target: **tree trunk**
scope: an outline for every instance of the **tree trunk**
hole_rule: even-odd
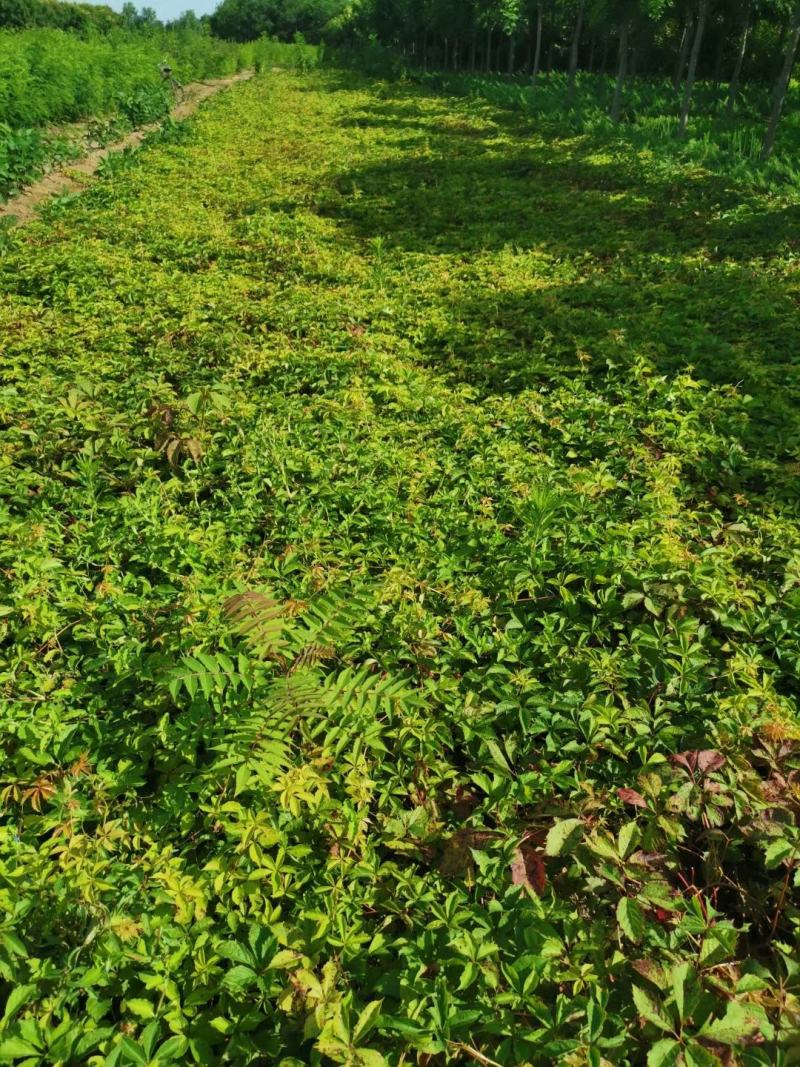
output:
[[[423,71],[427,73],[428,67],[428,34],[426,30],[423,36]]]
[[[634,45],[630,51],[630,78],[635,79],[638,69],[639,51]]]
[[[509,38],[508,60],[507,67],[507,72],[510,76],[514,71],[515,47],[515,40],[512,34]]]
[[[719,86],[722,80],[722,69],[724,57],[724,51],[726,40],[724,22],[721,28],[720,35],[714,67],[713,79],[715,86]]]
[[[580,40],[582,29],[585,4],[585,0],[581,0],[578,7],[575,26],[570,49],[568,71],[568,90],[567,94],[568,104],[571,106],[574,101],[576,85],[576,77],[578,64]]]
[[[782,24],[777,46],[777,53],[784,54],[784,47],[789,29],[790,23],[785,20]]]
[[[443,51],[443,66],[445,70],[449,67],[449,40],[446,35],[443,39],[444,46]]]
[[[750,18],[751,12],[749,4],[741,35],[734,68],[730,82],[726,110],[729,117],[733,115],[746,53],[751,27]]]
[[[623,22],[619,28],[619,46],[617,76],[611,111],[611,118],[613,122],[618,124],[621,118],[622,98],[627,69],[628,47],[628,27],[627,22]]]
[[[679,138],[685,137],[686,133],[698,63],[709,7],[709,0],[700,0],[697,24],[689,64],[683,98],[678,133]]]
[[[691,38],[692,16],[688,15],[684,23],[683,31],[680,44],[673,82],[676,92],[682,82],[687,60],[689,43]]]
[[[610,36],[605,36],[603,46],[602,57],[600,67],[600,73],[604,75],[607,73],[607,67]]]
[[[595,36],[592,35],[587,66],[587,71],[589,74],[593,73],[595,53]]]
[[[492,27],[487,27],[486,47],[485,66],[485,72],[489,73],[491,69],[492,47]]]
[[[773,152],[779,124],[800,40],[800,3],[797,3],[793,15],[782,69],[775,90],[773,108],[772,113],[762,149],[761,160],[765,161],[769,159]]]
[[[475,73],[476,69],[476,36],[474,30],[471,41],[470,58],[470,68],[472,73]]]
[[[541,57],[543,21],[542,7],[541,2],[537,8],[536,35],[532,75],[531,76],[532,85],[535,85],[539,74]]]

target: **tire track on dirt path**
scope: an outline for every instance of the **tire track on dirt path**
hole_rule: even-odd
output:
[[[90,151],[78,160],[54,169],[0,206],[0,220],[10,218],[12,226],[24,225],[37,217],[37,208],[54,196],[80,192],[89,186],[103,159],[111,153],[140,145],[148,134],[159,127],[161,123],[152,123],[135,130],[111,144]],[[222,78],[191,83],[184,88],[184,97],[169,111],[172,119],[183,120],[195,112],[201,103],[221,90],[240,82],[249,80],[255,72],[248,70]]]

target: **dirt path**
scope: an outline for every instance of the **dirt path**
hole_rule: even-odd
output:
[[[114,143],[90,151],[80,159],[55,169],[29,186],[0,206],[0,218],[13,217],[12,225],[22,225],[36,217],[36,210],[40,204],[55,195],[78,192],[89,185],[101,161],[111,152],[138,146],[149,132],[159,127],[159,122],[139,128]],[[235,75],[208,81],[191,83],[185,87],[183,99],[171,109],[171,118],[178,120],[185,119],[195,111],[202,102],[222,89],[252,77],[253,71],[244,71]]]

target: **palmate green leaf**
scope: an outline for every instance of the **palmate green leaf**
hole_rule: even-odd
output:
[[[641,907],[635,899],[628,897],[623,897],[618,901],[616,912],[619,925],[628,939],[635,943],[641,942],[644,936],[646,925],[645,915]]]
[[[701,1044],[698,1041],[690,1040],[683,1046],[683,1060],[687,1067],[719,1067],[721,1061],[712,1051]]]
[[[795,854],[799,846],[784,838],[779,838],[770,842],[765,852],[765,864],[768,869],[774,869]]]
[[[4,946],[9,952],[18,957],[25,958],[29,955],[25,944],[19,936],[12,930],[4,930],[0,932],[0,940]]]
[[[732,1001],[727,1006],[723,1017],[704,1024],[699,1032],[700,1036],[721,1044],[734,1046],[742,1044],[759,1032],[764,1021],[763,1009],[736,1001]]]
[[[673,1025],[661,1006],[654,998],[640,987],[634,984],[631,988],[632,997],[639,1015],[645,1020],[664,1032],[671,1033],[675,1030]]]
[[[72,1055],[78,1058],[85,1057],[90,1052],[106,1041],[113,1037],[117,1032],[117,1026],[109,1026],[87,1031],[78,1039],[72,1050]]]
[[[682,911],[686,904],[678,893],[665,881],[657,879],[643,883],[639,891],[638,896],[640,900],[664,909],[674,911]]]
[[[628,858],[637,846],[641,838],[641,833],[638,826],[635,822],[628,822],[620,830],[618,836],[618,849],[620,857],[624,859]]]
[[[5,1062],[11,1062],[15,1060],[29,1056],[37,1056],[41,1055],[41,1050],[34,1045],[20,1037],[12,1036],[0,1040],[0,1061]]]
[[[594,833],[586,838],[586,845],[594,854],[604,859],[609,860],[616,864],[620,858],[620,852],[619,847],[612,838],[603,833]]]
[[[573,850],[583,836],[584,826],[582,820],[575,818],[558,821],[548,832],[545,845],[545,851],[548,856],[558,856],[566,854]]]
[[[140,1019],[151,1019],[155,1014],[155,1007],[150,1001],[142,998],[132,998],[125,1001],[125,1005],[128,1010]]]
[[[188,1039],[182,1035],[173,1035],[165,1040],[156,1050],[155,1057],[159,1063],[184,1062],[184,1058],[189,1046]]]
[[[629,608],[637,604],[641,604],[644,599],[644,593],[637,591],[630,591],[624,594],[622,602],[623,608],[627,610]]]
[[[661,964],[651,959],[642,959],[633,961],[633,967],[638,975],[654,985],[653,986],[661,992],[665,992],[670,988],[671,982],[671,977]]]
[[[134,1064],[138,1067],[147,1067],[148,1061],[148,1057],[143,1048],[129,1036],[124,1035],[120,1042],[120,1062],[128,1064]]]
[[[699,996],[699,991],[696,973],[691,965],[687,962],[675,966],[672,970],[671,977],[673,994],[679,1017],[682,1022],[692,1015]]]
[[[152,1019],[145,1027],[140,1034],[138,1040],[148,1059],[152,1058],[160,1033],[161,1025],[158,1019]]]
[[[216,953],[223,958],[246,966],[255,969],[256,961],[252,952],[248,948],[237,941],[226,941],[216,946]]]
[[[7,998],[2,1019],[3,1024],[7,1024],[18,1012],[26,1003],[33,1000],[38,988],[35,984],[21,984],[12,989]]]
[[[237,994],[244,991],[254,984],[257,980],[257,976],[254,970],[248,965],[238,964],[224,973],[222,983],[224,988],[230,992]]]
[[[460,1009],[452,1012],[448,1017],[447,1022],[454,1032],[471,1026],[480,1019],[482,1014],[480,1010],[476,1009]]]
[[[346,1062],[350,1055],[350,1047],[349,1042],[331,1031],[331,1027],[326,1027],[320,1034],[315,1043],[315,1050],[335,1062]]]
[[[382,1030],[386,1030],[401,1035],[405,1040],[425,1042],[428,1037],[428,1030],[418,1022],[404,1018],[393,1016],[381,1015],[376,1024]]]
[[[269,968],[276,970],[287,969],[296,966],[300,959],[299,954],[295,951],[288,949],[282,949],[276,953],[269,963]]]
[[[355,1048],[353,1054],[355,1063],[361,1065],[361,1067],[388,1067],[389,1061],[378,1051],[374,1049],[364,1048]]]
[[[369,1003],[360,1013],[353,1029],[352,1038],[353,1043],[356,1044],[364,1040],[376,1024],[380,1013],[383,1000],[377,1000]]]
[[[650,1049],[647,1056],[647,1067],[674,1067],[679,1061],[681,1054],[681,1045],[679,1041],[671,1038],[665,1038],[656,1042]]]
[[[35,1016],[30,1015],[17,1021],[17,1028],[20,1036],[31,1044],[43,1047],[46,1043],[45,1031],[45,1027],[41,1025]]]

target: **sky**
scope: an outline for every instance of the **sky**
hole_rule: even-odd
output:
[[[148,6],[153,8],[162,21],[167,21],[175,18],[188,9],[193,10],[198,16],[211,13],[218,5],[219,0],[132,0],[138,8]],[[107,2],[107,6],[117,11],[121,10],[124,0],[92,0],[92,2]]]

